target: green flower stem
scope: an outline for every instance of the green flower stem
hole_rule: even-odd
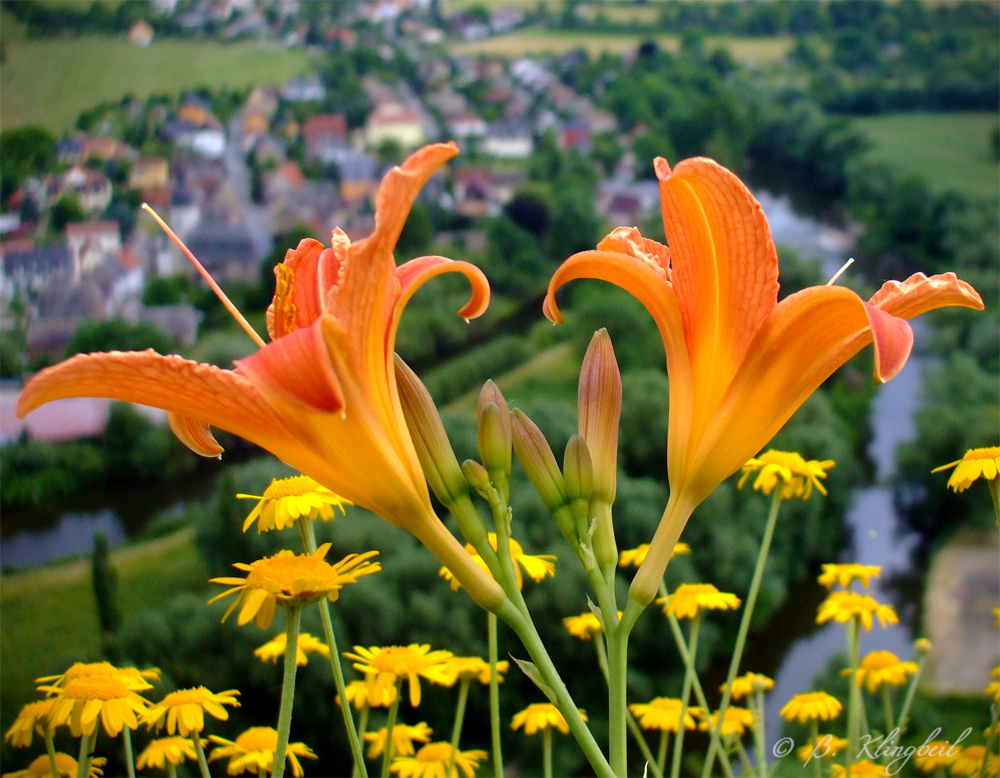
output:
[[[200,732],[193,733],[192,740],[194,744],[200,771],[203,778],[210,778],[210,774],[203,746],[201,741]]]
[[[363,778],[367,778],[367,772],[360,738],[356,730],[349,702],[347,698],[345,681],[339,652],[331,618],[328,598],[321,598],[318,603],[325,640],[330,650],[330,663],[334,678],[336,691],[355,766],[352,770],[352,774],[356,772]],[[315,553],[317,547],[314,529],[313,520],[307,517],[299,517],[298,523],[305,551],[309,554]]]
[[[733,683],[738,671],[751,621],[753,610],[762,579],[782,498],[781,489],[776,487],[773,491],[772,503],[749,591],[746,600],[735,647],[727,676],[726,687],[719,708],[719,717],[716,727],[712,729],[712,737],[701,778],[706,778],[710,776],[715,757],[720,745],[720,731],[731,697]]]
[[[389,708],[386,729],[386,739],[383,749],[383,757],[381,773],[382,778],[388,778],[390,773],[390,768],[392,757],[393,743],[393,735],[401,696],[402,684],[402,677],[397,677],[395,688],[396,692],[395,696]]]
[[[368,717],[370,709],[366,699],[359,714],[358,735],[359,739],[363,742],[365,733],[367,728]],[[357,760],[352,767],[352,778],[358,778],[360,773]],[[364,767],[364,761],[362,757],[360,764]]]
[[[661,732],[656,764],[662,775],[662,773],[665,768],[666,757],[669,740],[669,731],[664,728]]]
[[[655,778],[662,778],[663,765],[657,762],[638,724],[630,711],[626,710],[626,719],[628,727],[640,749],[649,768]],[[608,668],[607,657],[603,635],[594,635],[594,642],[597,652],[599,666],[607,684],[608,680]]]
[[[818,747],[819,742],[818,719],[814,717],[810,721],[813,751],[814,753]],[[814,756],[811,760],[814,765],[815,778],[822,778],[821,759]]]
[[[78,762],[78,778],[89,778],[91,760],[95,749],[99,725],[97,721],[93,731],[89,736],[84,734],[81,738],[81,745]]]
[[[890,696],[888,683],[882,683],[882,698],[886,723],[886,731],[887,735],[893,731],[894,727],[891,698]]]
[[[167,763],[167,768],[168,778],[176,778],[176,767],[173,763],[168,760]]]
[[[987,479],[987,484],[991,494],[997,522],[1000,524],[1000,475],[991,479]]]
[[[846,767],[846,777],[851,778],[851,771],[853,759],[858,752],[859,735],[861,708],[861,689],[857,682],[857,674],[859,662],[860,620],[859,616],[854,615],[848,623],[846,627],[850,666],[848,721],[847,726],[849,746],[845,757]]]
[[[757,772],[761,778],[768,778],[768,767],[766,757],[766,739],[765,716],[764,695],[763,691],[757,691],[754,695],[755,702],[754,709],[754,731],[755,745],[757,760]]]
[[[737,747],[739,757],[742,763],[746,775],[754,778],[756,774],[750,762],[744,746],[739,735],[737,733],[734,737]]]
[[[135,773],[132,747],[130,733],[130,729],[127,725],[122,727],[122,733],[124,744],[126,766],[128,778],[135,778]]]
[[[490,706],[491,738],[495,778],[504,778],[501,739],[501,729],[499,705],[499,681],[497,669],[498,649],[498,631],[496,614],[488,611],[488,631],[490,674],[489,698]]]
[[[609,761],[617,776],[627,776],[627,726],[626,722],[627,706],[627,657],[628,631],[622,624],[616,624],[608,639],[609,693]],[[610,614],[602,613],[606,623]],[[616,611],[611,618],[617,619]]]
[[[445,775],[450,776],[454,767],[455,757],[455,753],[458,748],[464,719],[469,687],[471,682],[471,678],[463,678],[460,683],[459,694],[450,744],[451,746],[451,752],[447,769]]]
[[[543,772],[544,778],[552,778],[553,774],[552,769],[552,727],[546,726],[543,730]]]
[[[983,760],[980,768],[978,772],[978,776],[985,776],[988,762],[997,734],[998,720],[998,712],[1000,712],[1000,703],[994,701],[991,706],[992,711],[989,735],[986,740]]]
[[[919,658],[916,672],[911,680],[900,714],[898,725],[899,733],[893,741],[893,746],[897,745],[896,744],[905,732],[908,725],[908,716],[910,707],[914,698],[926,657],[925,655]]]
[[[684,738],[686,730],[685,721],[687,713],[687,705],[693,682],[694,668],[700,624],[701,614],[700,609],[693,618],[690,626],[689,651],[690,660],[686,663],[686,667],[681,699],[681,708],[674,748],[671,770],[671,778],[679,778]],[[706,708],[706,715],[710,712]]]
[[[47,753],[52,771],[53,776],[57,776],[60,775],[54,746],[53,731],[50,727],[46,726],[44,729],[44,737]]]
[[[277,731],[277,742],[274,755],[272,778],[282,778],[284,771],[287,746],[289,739],[295,688],[295,683],[297,667],[296,658],[301,616],[301,606],[286,605],[286,645],[282,686]]]

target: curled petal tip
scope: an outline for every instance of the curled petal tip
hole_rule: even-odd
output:
[[[557,324],[563,323],[563,318],[554,299],[554,292],[550,292],[547,296],[543,303],[543,313],[554,325]]]
[[[667,160],[662,157],[656,157],[654,160],[654,170],[658,180],[665,181],[671,176],[671,169]]]
[[[169,411],[167,411],[167,421],[170,428],[181,442],[197,454],[204,457],[221,459],[224,449],[213,436],[209,425],[185,415]]]

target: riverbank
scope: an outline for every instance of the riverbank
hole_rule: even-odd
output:
[[[0,577],[0,610],[4,614],[0,626],[0,687],[3,691],[0,707],[0,725],[5,731],[22,705],[34,699],[34,679],[45,674],[59,672],[74,661],[99,659],[100,645],[97,612],[91,582],[91,566],[89,558]],[[123,620],[148,609],[164,605],[179,592],[204,589],[208,574],[207,566],[195,542],[195,528],[189,527],[164,537],[124,546],[111,552],[111,561],[118,574],[118,594]]]

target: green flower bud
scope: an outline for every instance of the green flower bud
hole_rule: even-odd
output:
[[[622,388],[620,374],[609,335],[605,329],[600,329],[594,336],[584,358],[580,375],[578,395],[579,434],[587,441],[593,465],[593,495],[595,499],[609,503],[614,503],[616,492],[618,431],[622,402]]]
[[[575,435],[570,438],[565,451],[563,472],[565,481],[566,496],[570,501],[579,500],[589,502],[592,486],[592,465],[590,453],[585,440],[579,435]]]
[[[512,412],[513,442],[514,450],[522,467],[548,510],[551,514],[568,504],[563,476],[547,441],[537,426],[520,410],[516,409]]]
[[[481,464],[470,459],[462,463],[462,471],[469,484],[485,499],[489,500],[489,494],[492,486],[488,472]]]
[[[512,438],[510,413],[505,399],[493,380],[487,380],[481,391],[478,402],[478,418],[479,422],[478,445],[481,461],[489,473],[494,486],[506,502],[509,496],[508,486],[512,463]],[[487,410],[490,405],[495,406],[496,410]]]

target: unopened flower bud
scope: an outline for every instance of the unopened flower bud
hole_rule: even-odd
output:
[[[491,380],[487,380],[481,391],[478,402],[479,432],[478,442],[481,461],[489,473],[494,485],[505,501],[509,498],[508,487],[512,462],[512,438],[510,413],[505,399],[496,384]],[[489,405],[497,407],[495,412],[486,410]],[[485,419],[483,413],[487,413],[496,418]]]
[[[589,502],[592,486],[592,465],[590,453],[585,440],[579,435],[575,435],[570,438],[565,451],[563,472],[567,499],[571,501],[578,500]]]
[[[439,414],[429,392],[413,371],[396,355],[395,362],[397,386],[404,417],[422,469],[431,489],[441,502],[447,507],[460,497],[469,494],[468,485],[446,434]]]
[[[926,638],[920,638],[915,640],[913,646],[917,655],[921,657],[929,653],[932,647],[931,641]]]
[[[513,442],[514,450],[521,465],[545,506],[550,513],[568,504],[563,476],[547,441],[537,426],[521,410],[515,409],[512,413]]]
[[[468,483],[485,499],[489,499],[488,495],[492,487],[489,475],[486,470],[481,464],[470,459],[462,463],[462,471]]]
[[[587,442],[593,465],[593,498],[613,504],[616,494],[618,431],[622,402],[622,384],[610,337],[605,329],[600,329],[594,336],[584,358],[580,375],[578,397],[579,433]]]

